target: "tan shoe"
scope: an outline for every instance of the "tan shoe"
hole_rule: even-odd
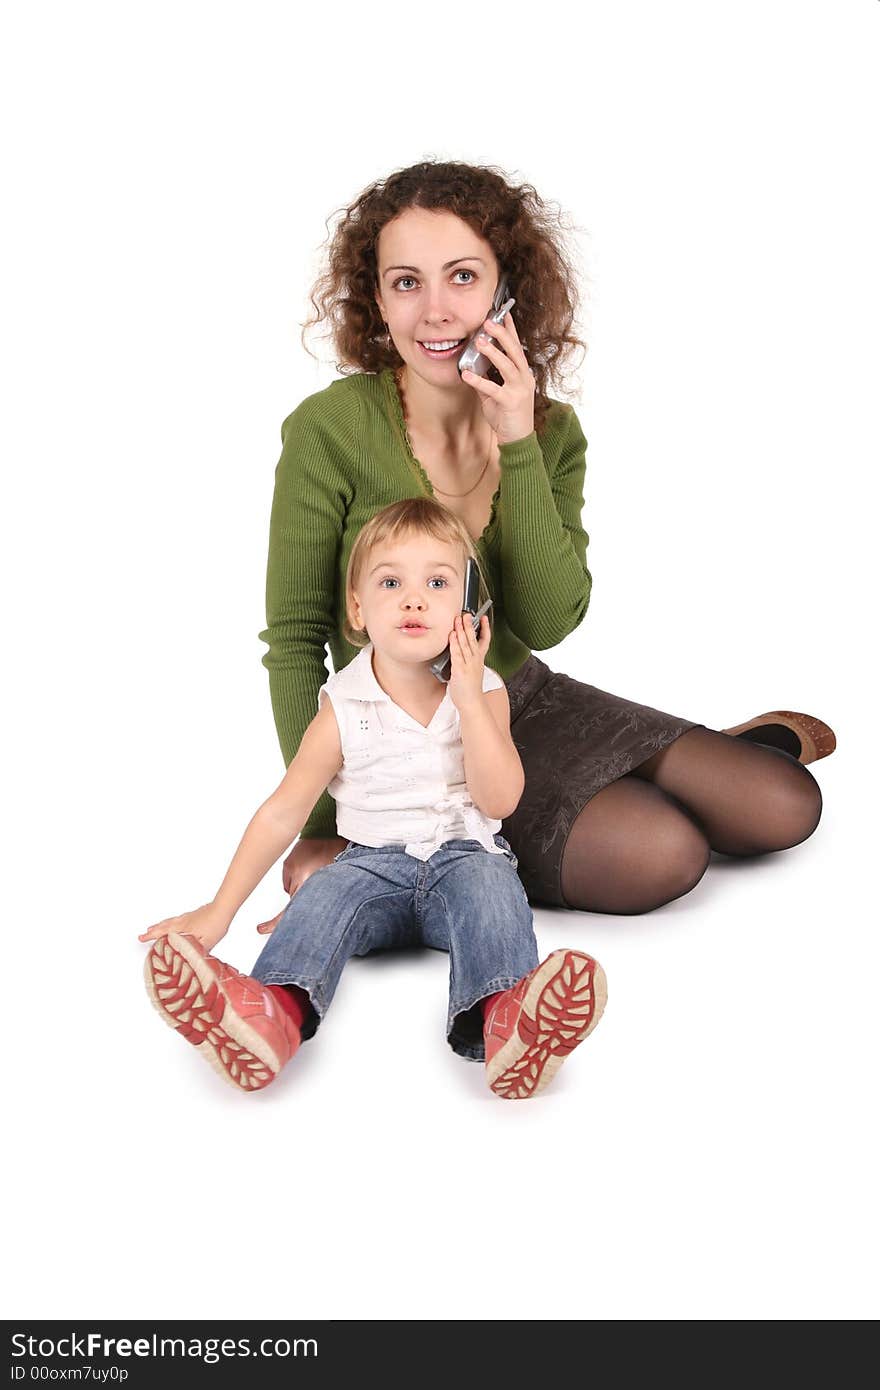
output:
[[[171,932],[153,942],[144,966],[148,995],[162,1018],[192,1044],[226,1081],[244,1091],[260,1090],[272,1082],[301,1044],[299,1028],[266,987],[209,954],[195,937]]]
[[[775,744],[796,756],[802,764],[809,764],[829,755],[836,749],[836,736],[828,725],[813,716],[791,711],[777,710],[757,716],[742,724],[720,731],[732,736],[746,735],[753,741]],[[799,744],[799,751],[794,746],[794,740],[780,735],[775,740],[769,726],[781,726],[795,736]]]

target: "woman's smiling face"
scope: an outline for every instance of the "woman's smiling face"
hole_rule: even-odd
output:
[[[452,212],[408,208],[384,226],[378,237],[377,252],[379,282],[376,299],[399,355],[420,377],[437,385],[458,382],[457,361],[466,342],[489,315],[499,276],[499,266],[490,245]],[[448,350],[432,352],[425,343],[454,343]]]

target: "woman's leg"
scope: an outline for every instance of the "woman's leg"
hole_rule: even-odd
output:
[[[822,799],[818,785],[808,770],[787,752],[700,727],[687,731],[632,772],[633,777],[643,779],[680,802],[698,822],[712,848],[727,855],[746,856],[792,848],[813,834],[821,815]]]
[[[687,810],[660,788],[627,774],[596,793],[576,816],[567,839],[561,865],[561,890],[566,905],[573,909],[616,914],[631,914],[648,912],[690,891],[701,880],[710,860],[710,843]]]
[[[812,775],[792,755],[700,727],[687,731],[660,752],[592,797],[573,823],[562,859],[561,887],[567,905],[575,909],[612,913],[646,913],[688,892],[703,877],[712,849],[728,855],[747,856],[789,848],[809,837],[818,824],[822,807],[821,793]]]

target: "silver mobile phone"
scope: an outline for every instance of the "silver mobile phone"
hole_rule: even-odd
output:
[[[459,373],[467,369],[500,385],[503,384],[503,378],[489,358],[480,352],[476,342],[477,336],[482,330],[482,325],[469,340],[462,352],[457,363]],[[494,322],[502,322],[507,312],[516,302],[514,298],[508,298],[508,276],[501,274],[489,316]]]
[[[482,615],[489,613],[493,601],[489,598],[481,607],[476,607],[479,594],[479,572],[476,564],[472,558],[468,556],[465,578],[462,612],[470,615],[473,622],[475,636],[479,635]],[[451,654],[448,646],[431,664],[431,671],[440,681],[448,682],[451,674]]]

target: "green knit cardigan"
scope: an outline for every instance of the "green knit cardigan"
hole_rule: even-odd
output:
[[[353,543],[362,526],[383,506],[403,498],[434,495],[430,480],[408,445],[400,393],[390,367],[376,374],[351,373],[305,399],[282,423],[282,452],[275,472],[266,589],[266,628],[258,635],[269,647],[262,660],[269,672],[271,700],[285,766],[294,758],[305,730],[316,713],[318,689],[327,680],[326,645],[338,672],[359,652],[342,636],[345,574]],[[592,580],[585,561],[588,537],[581,524],[586,441],[572,406],[552,400],[543,431],[500,446],[501,481],[492,500],[490,519],[475,545],[493,603],[492,638],[485,663],[507,680],[535,649],[543,651],[559,643],[581,623],[589,602]],[[304,839],[335,836],[335,803],[326,791],[319,799],[301,832]]]

